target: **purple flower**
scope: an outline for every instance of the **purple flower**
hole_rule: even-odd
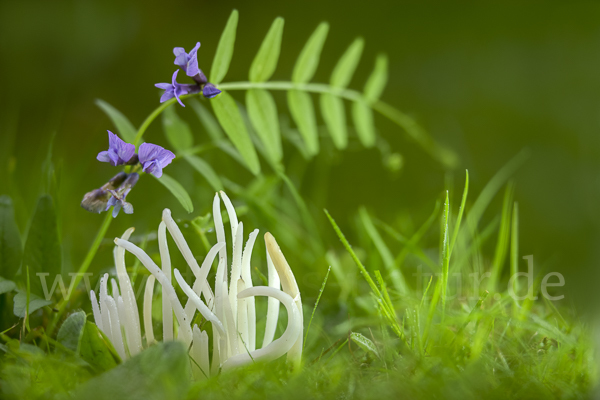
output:
[[[217,89],[212,83],[206,83],[203,88],[203,93],[204,97],[208,98],[212,98],[221,93],[221,90]]]
[[[162,169],[172,162],[171,161],[176,157],[171,151],[167,150],[160,146],[148,143],[143,143],[139,149],[139,160],[142,165],[144,172],[151,174],[158,178],[162,177]]]
[[[185,52],[185,49],[181,47],[177,47],[173,49],[173,52],[176,57],[174,64],[179,66],[186,74],[188,76],[193,78],[200,85],[207,82],[207,80],[201,69],[199,69],[198,65],[197,52],[201,44],[198,42],[195,47],[191,50],[189,54]]]
[[[135,146],[132,144],[126,143],[110,131],[108,131],[109,139],[109,150],[98,153],[97,160],[110,163],[113,166],[123,165],[129,163],[135,155]]]
[[[114,219],[119,213],[122,208],[126,214],[132,214],[134,210],[132,204],[125,201],[128,194],[138,181],[139,177],[138,173],[133,173],[129,174],[127,178],[120,187],[116,190],[109,189],[108,191],[112,196],[107,202],[105,211],[108,211],[109,207],[113,207],[112,215]]]
[[[176,70],[172,77],[172,83],[159,83],[154,85],[158,88],[165,90],[165,91],[161,97],[160,102],[162,103],[174,97],[175,97],[181,106],[185,107],[181,101],[179,96],[187,94],[198,93],[200,89],[197,85],[184,84],[180,84],[176,82],[177,75],[179,70]]]

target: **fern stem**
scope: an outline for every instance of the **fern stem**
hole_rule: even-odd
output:
[[[336,87],[322,83],[296,83],[289,81],[276,81],[260,82],[241,81],[237,82],[226,82],[218,85],[219,89],[231,91],[236,90],[262,89],[269,90],[297,90],[315,93],[328,93],[350,101],[365,102],[373,109],[405,130],[408,135],[425,149],[428,153],[447,167],[452,168],[456,166],[458,162],[456,154],[450,150],[439,146],[417,122],[409,116],[390,105],[382,101],[368,102],[361,92],[355,90]],[[140,127],[133,143],[138,146],[145,132],[150,125],[166,108],[174,103],[177,99],[173,98],[161,104],[146,118]],[[197,94],[179,96],[183,100],[189,97],[198,96]]]
[[[335,87],[328,84],[316,83],[297,83],[285,81],[257,82],[242,81],[238,82],[220,83],[219,88],[223,90],[244,90],[255,89],[278,90],[298,90],[316,93],[327,93],[332,94],[350,101],[361,101],[369,104],[371,108],[398,125],[405,130],[408,135],[425,149],[428,153],[441,162],[447,167],[452,168],[456,166],[458,162],[456,154],[450,150],[440,147],[414,119],[390,105],[382,101],[370,102],[365,98],[361,92],[354,90]]]

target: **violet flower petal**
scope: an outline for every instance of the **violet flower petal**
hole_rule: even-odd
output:
[[[168,150],[167,150],[160,146],[148,143],[143,143],[139,149],[139,160],[142,165],[144,172],[151,174],[158,178],[162,177],[162,169],[172,162],[175,157],[175,154]]]
[[[221,90],[217,89],[212,83],[208,83],[204,85],[203,92],[204,97],[208,98],[212,98],[221,93]]]

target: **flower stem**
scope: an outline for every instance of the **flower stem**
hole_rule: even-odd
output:
[[[83,278],[85,272],[86,273],[93,260],[108,229],[113,219],[112,214],[110,213],[106,213],[104,220],[84,260],[80,266],[75,277],[74,276],[73,290],[75,290]],[[47,335],[51,336],[53,332],[64,313],[71,296],[68,296],[60,301],[58,305],[58,310],[55,314],[46,331]]]

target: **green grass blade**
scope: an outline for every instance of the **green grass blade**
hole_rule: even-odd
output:
[[[375,64],[374,69],[367,81],[364,88],[364,96],[368,103],[373,103],[379,99],[387,83],[388,77],[388,60],[386,55],[380,54],[377,58]]]
[[[339,149],[343,149],[347,147],[348,139],[344,104],[342,99],[330,93],[322,93],[320,97],[320,106],[322,115],[335,146]]]
[[[218,46],[212,64],[210,76],[210,83],[217,84],[223,80],[227,73],[233,53],[236,36],[236,30],[239,16],[238,11],[234,9],[230,15],[225,28],[220,38]]]
[[[292,81],[295,83],[305,83],[310,81],[314,75],[318,66],[322,49],[328,33],[329,28],[329,24],[322,21],[307,41],[296,62],[292,75]]]
[[[467,198],[468,194],[469,184],[469,177],[468,170],[466,170],[465,184],[462,197],[461,203],[453,233],[451,243],[450,241],[449,255],[451,255],[459,233],[463,215],[464,213]]]
[[[514,190],[514,184],[510,183],[507,186],[504,197],[501,219],[500,229],[498,235],[496,247],[492,266],[491,277],[490,275],[488,290],[494,291],[496,287],[504,265],[509,247],[511,220],[511,209]]]
[[[194,142],[193,136],[188,124],[179,117],[176,112],[174,106],[170,106],[165,109],[162,114],[162,121],[165,135],[172,148],[178,151],[186,150],[192,147]]]
[[[184,159],[198,172],[204,177],[211,186],[213,190],[217,191],[225,189],[220,179],[216,173],[210,165],[205,161],[199,157],[194,155],[184,155]]]
[[[323,281],[317,298],[309,321],[307,326],[303,343],[303,349],[306,344],[307,339],[308,335],[315,312],[318,306],[320,300],[325,288],[328,278],[329,274],[331,270],[331,266],[330,265]]]
[[[176,180],[163,172],[161,178],[155,178],[166,188],[167,188],[180,203],[187,212],[191,213],[194,209],[192,201],[189,195],[183,186]]]
[[[278,16],[273,22],[254,59],[251,65],[249,73],[249,80],[252,82],[263,82],[269,80],[276,69],[280,53],[281,43],[284,25],[284,19]]]
[[[446,191],[446,198],[444,204],[442,219],[443,232],[442,235],[442,319],[444,318],[446,306],[449,266],[450,253],[449,246],[449,193],[450,192]]]
[[[497,172],[484,188],[470,209],[466,220],[468,229],[473,233],[477,228],[477,226],[483,214],[496,194],[512,175],[516,172],[529,156],[529,151],[523,150],[518,154]]]
[[[276,104],[272,96],[267,90],[259,89],[251,89],[246,92],[246,102],[248,114],[252,125],[256,133],[263,143],[266,152],[272,163],[277,164],[281,162],[283,155],[281,139],[281,135]]]
[[[327,210],[325,209],[324,211],[328,218],[335,232],[342,243],[358,267],[360,272],[369,285],[371,289],[377,298],[381,298],[381,293],[377,287],[375,283],[366,269],[360,260],[359,260],[351,246],[338,226]]]
[[[132,123],[122,113],[112,106],[106,102],[100,99],[96,99],[95,104],[100,107],[111,120],[115,126],[119,135],[126,142],[130,143],[134,143],[136,135],[136,130]]]
[[[352,114],[354,125],[356,129],[359,140],[367,148],[375,146],[376,136],[376,132],[374,122],[373,111],[365,101],[356,101],[352,103]]]
[[[402,293],[407,293],[408,287],[405,279],[400,270],[396,266],[394,258],[391,252],[374,225],[370,216],[365,208],[361,207],[359,210],[359,217],[368,235],[374,244],[383,261],[384,265],[390,274],[396,290]]]
[[[331,85],[334,87],[344,88],[348,86],[352,78],[360,60],[364,46],[364,40],[361,38],[357,38],[347,49],[338,62],[332,73],[330,81]]]
[[[297,90],[291,90],[287,92],[288,105],[292,117],[297,126],[306,146],[309,155],[314,156],[319,152],[319,146],[318,133],[314,108],[313,101],[308,93]]]
[[[518,270],[519,248],[519,212],[518,203],[514,201],[513,207],[512,216],[510,244],[510,273],[511,277],[516,276]],[[519,293],[519,279],[513,279],[513,288],[512,286],[513,293]],[[518,312],[518,307],[515,299],[515,303],[513,309],[513,315],[517,316]]]
[[[13,279],[17,273],[20,267],[23,254],[21,238],[15,219],[13,204],[11,198],[7,194],[0,197],[0,277],[8,279]]]
[[[23,265],[31,269],[32,274],[35,278],[32,282],[31,292],[39,296],[43,296],[43,287],[37,273],[47,273],[46,278],[47,288],[49,289],[54,281],[56,276],[61,273],[62,267],[62,252],[58,228],[57,216],[53,199],[48,195],[43,195],[39,199],[31,221],[25,244],[23,255]]]
[[[252,173],[256,175],[260,173],[260,165],[257,154],[237,105],[232,97],[228,93],[224,92],[210,101],[216,116],[219,122],[233,144],[239,152]]]

